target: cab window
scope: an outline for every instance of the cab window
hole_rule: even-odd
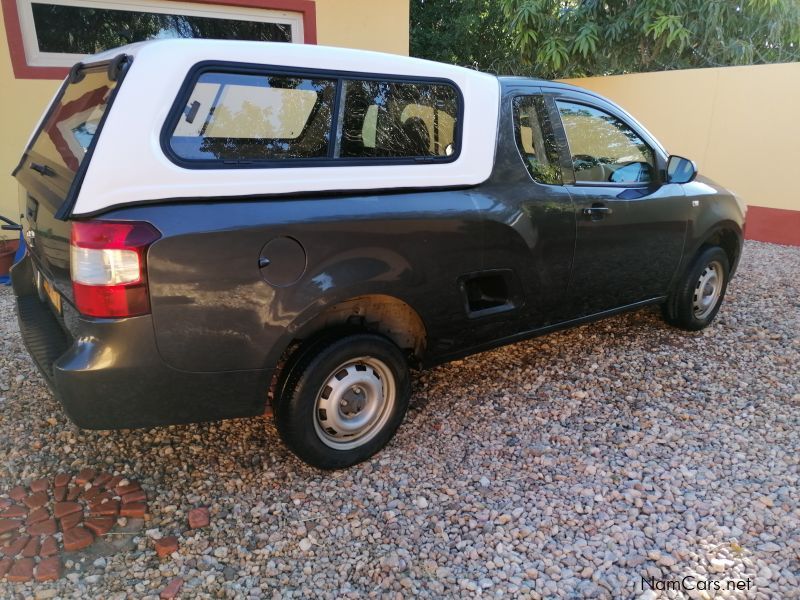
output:
[[[558,100],[557,105],[569,146],[576,182],[601,183],[645,183],[654,180],[655,167],[654,152],[630,127],[619,119],[597,108],[586,105]]]
[[[532,178],[539,183],[559,185],[563,182],[558,157],[558,148],[552,130],[543,96],[539,95],[519,96],[513,99],[514,126],[515,136],[518,149]]]

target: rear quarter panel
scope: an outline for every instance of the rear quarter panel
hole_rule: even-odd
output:
[[[399,298],[417,311],[426,327],[429,339],[437,340],[433,353],[453,347],[472,344],[464,307],[457,281],[460,274],[482,268],[482,227],[472,190],[454,190],[425,193],[343,196],[153,205],[115,211],[112,218],[147,220],[164,234],[150,249],[147,257],[153,318],[159,352],[170,367],[190,371],[216,371],[258,369],[272,366],[299,330],[327,306],[364,294],[383,294]],[[290,237],[300,242],[306,253],[306,270],[297,282],[282,288],[270,285],[264,279],[257,263],[264,244],[278,237]],[[274,265],[282,256],[269,256]]]

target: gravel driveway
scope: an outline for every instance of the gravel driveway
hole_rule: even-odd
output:
[[[695,598],[800,598],[800,249],[747,241],[742,265],[714,326],[695,335],[668,328],[653,308],[485,353],[418,375],[409,417],[394,441],[370,462],[342,472],[322,473],[303,465],[282,446],[269,417],[140,431],[79,432],[69,423],[34,368],[19,338],[10,288],[0,289],[0,496],[20,483],[90,466],[139,480],[148,495],[149,519],[138,533],[129,534],[129,548],[107,557],[65,555],[64,576],[56,582],[23,585],[0,581],[0,597],[154,598],[177,576],[183,580],[180,594],[188,598],[416,596],[432,597]],[[191,531],[186,523],[189,509],[200,506],[210,507],[211,525]],[[179,550],[160,560],[154,551],[154,537],[177,535]],[[645,581],[662,588],[685,583],[684,591],[653,592]],[[750,589],[725,591],[728,579]]]

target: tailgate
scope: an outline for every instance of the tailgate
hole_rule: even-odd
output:
[[[69,269],[70,225],[68,219],[104,119],[127,64],[127,58],[123,55],[114,60],[75,67],[56,96],[31,140],[13,174],[20,185],[19,204],[24,235],[36,267],[62,295],[71,300],[72,294]]]

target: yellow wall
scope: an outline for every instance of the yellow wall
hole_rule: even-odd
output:
[[[18,194],[15,180],[9,174],[17,164],[30,134],[41,114],[55,92],[60,82],[48,80],[16,80],[13,75],[3,21],[0,17],[0,129],[3,133],[3,139],[0,145],[0,214],[18,221]],[[0,238],[16,237],[14,233],[0,232]]]
[[[405,55],[409,54],[409,0],[316,0],[318,44],[323,45],[364,49]]]
[[[32,130],[61,82],[52,80],[15,79],[12,71],[4,23],[0,17],[0,130],[3,134],[3,140],[0,144],[0,214],[18,220],[17,184],[10,174],[17,163]],[[317,38],[320,45],[344,46],[407,55],[409,43],[409,0],[317,0]],[[0,239],[15,236],[6,232],[0,232]]]
[[[696,160],[700,172],[734,191],[750,205],[800,211],[800,188],[796,186],[795,176],[800,163],[800,63],[783,64],[686,70],[574,79],[567,82],[595,91],[613,100],[628,111],[659,139],[669,152]]]

